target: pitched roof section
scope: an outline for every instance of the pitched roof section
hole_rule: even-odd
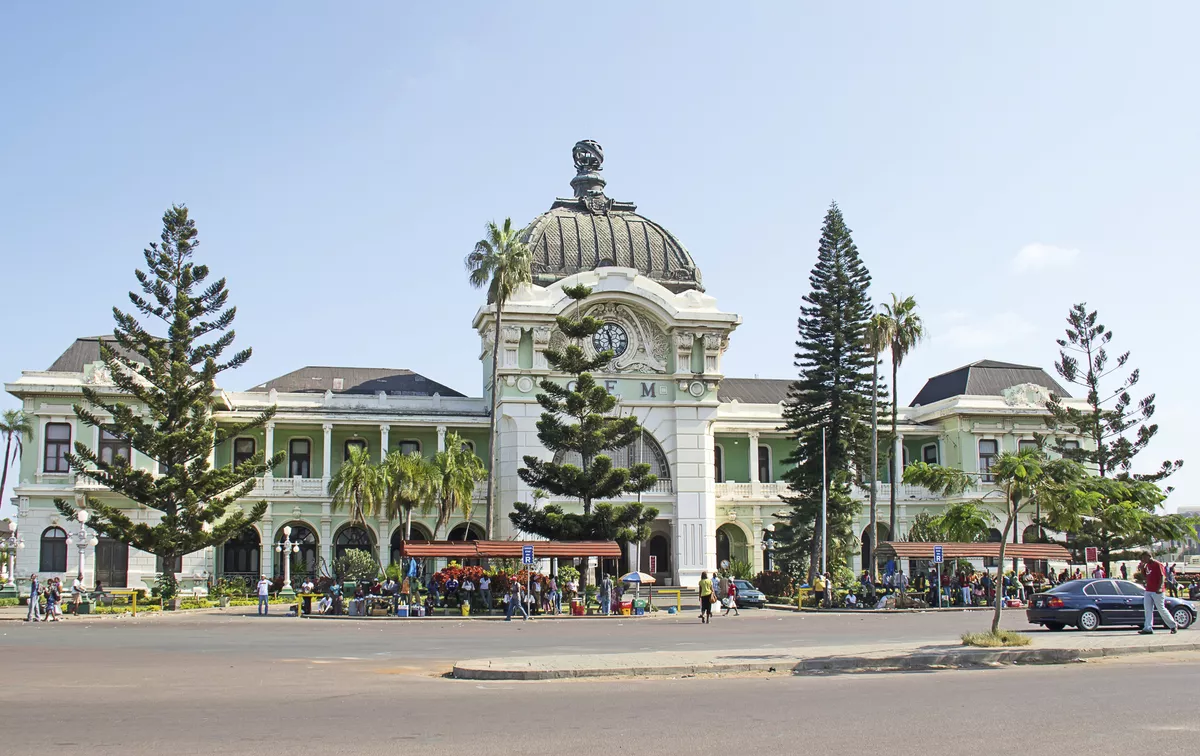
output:
[[[48,369],[48,372],[67,372],[78,373],[83,372],[85,366],[102,360],[100,353],[100,342],[102,340],[117,348],[118,353],[138,359],[134,354],[117,346],[111,336],[78,337],[68,349],[61,354]]]
[[[1059,396],[1066,397],[1070,396],[1046,371],[1038,367],[988,360],[982,360],[930,378],[909,406],[924,406],[949,398],[962,395],[985,396],[1001,396],[1007,388],[1028,383],[1044,387]]]
[[[335,394],[376,394],[382,391],[389,395],[430,396],[437,394],[443,397],[465,397],[462,393],[407,369],[308,366],[253,387],[249,392],[267,392],[274,389],[282,393],[324,393],[329,390]]]
[[[792,381],[784,379],[767,379],[725,378],[719,383],[718,396],[720,402],[731,402],[735,400],[741,403],[764,404],[778,404],[786,399]]]

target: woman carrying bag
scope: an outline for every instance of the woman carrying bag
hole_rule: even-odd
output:
[[[712,605],[714,597],[713,585],[712,581],[708,578],[707,572],[702,572],[698,588],[701,604],[701,611],[700,616],[702,623],[707,623],[711,620],[712,614]]]

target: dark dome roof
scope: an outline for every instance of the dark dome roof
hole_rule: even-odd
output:
[[[635,212],[636,204],[612,200],[603,194],[605,182],[599,175],[603,158],[599,145],[589,141],[576,143],[574,155],[577,174],[571,183],[576,196],[556,199],[549,211],[536,218],[526,229],[522,238],[531,248],[534,283],[545,285],[582,271],[612,266],[633,268],[675,292],[691,289],[703,290],[701,275],[687,250],[676,237],[660,225]]]

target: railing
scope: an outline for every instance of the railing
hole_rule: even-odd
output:
[[[319,498],[325,495],[325,481],[320,478],[309,478],[259,477],[255,479],[255,484],[250,496],[287,496]]]
[[[757,483],[728,481],[714,484],[717,499],[777,499],[790,494],[790,489],[785,482],[763,482]],[[901,483],[897,490],[897,500],[940,500],[945,498],[923,487]],[[889,484],[877,484],[877,500],[886,500],[890,498],[891,488]],[[869,489],[855,486],[851,491],[852,498],[865,501],[869,499]],[[991,489],[987,485],[969,490],[964,494],[968,497],[976,497],[984,495]]]

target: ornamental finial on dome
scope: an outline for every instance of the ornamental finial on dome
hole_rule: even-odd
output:
[[[597,214],[606,214],[612,201],[602,193],[607,181],[600,176],[603,160],[603,151],[600,145],[592,140],[581,140],[574,145],[572,154],[577,173],[571,182],[575,197],[581,200],[590,211]]]

